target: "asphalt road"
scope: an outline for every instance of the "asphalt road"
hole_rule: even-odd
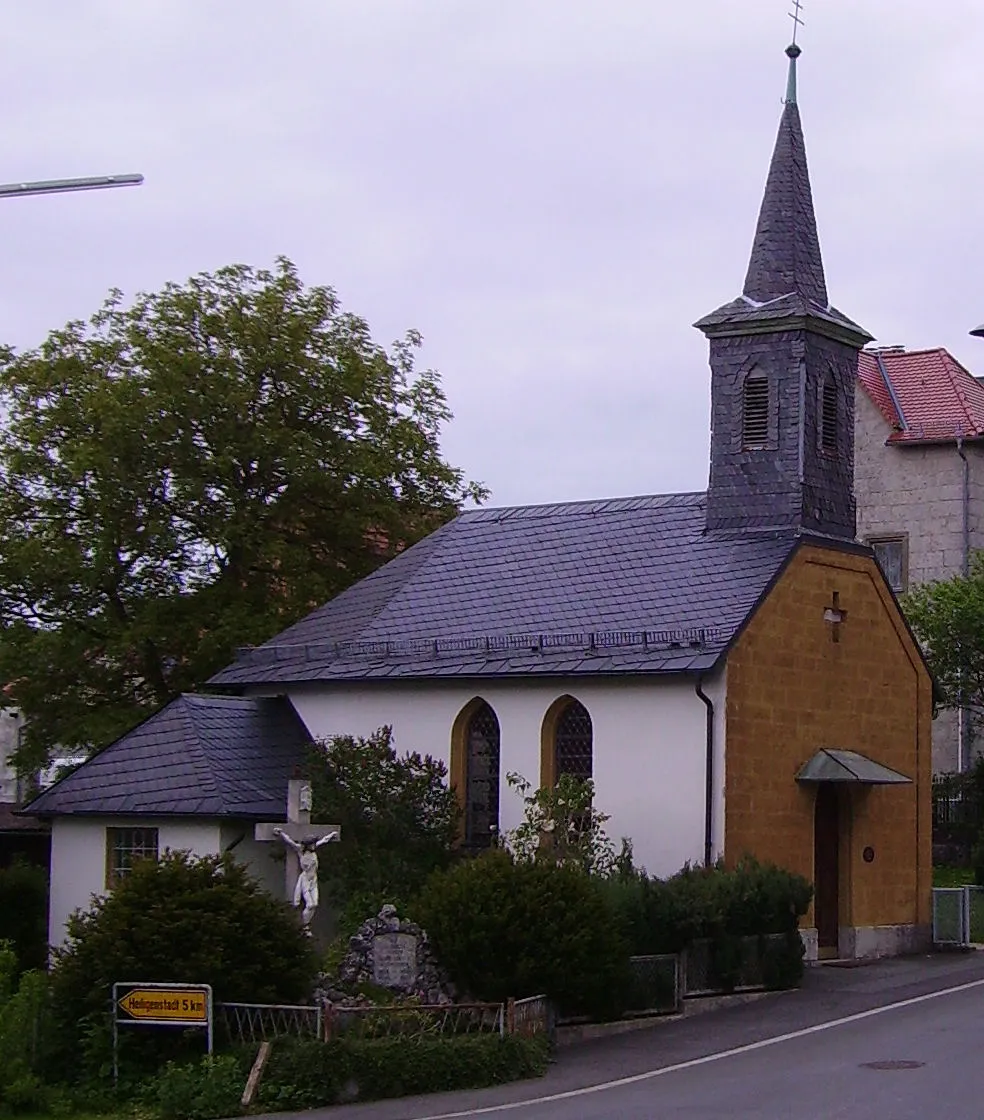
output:
[[[803,989],[691,1018],[663,1022],[645,1031],[565,1048],[544,1079],[489,1090],[344,1107],[304,1114],[307,1120],[445,1120],[484,1117],[514,1120],[713,1120],[726,1117],[753,1120],[935,1120],[982,1120],[984,1111],[984,953],[893,961],[853,969],[811,968]]]

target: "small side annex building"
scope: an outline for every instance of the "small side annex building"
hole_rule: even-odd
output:
[[[795,47],[790,49],[787,95],[742,294],[698,322],[710,345],[712,439],[707,492],[467,511],[265,645],[244,653],[209,683],[216,697],[183,697],[65,779],[29,808],[52,822],[52,942],[61,942],[66,914],[105,887],[115,844],[236,851],[282,892],[282,877],[244,827],[251,819],[285,820],[286,783],[304,739],[392,728],[397,747],[443,757],[463,806],[463,843],[479,849],[520,820],[522,804],[505,783],[510,771],[547,785],[565,773],[592,778],[613,837],[631,837],[637,861],[653,874],[670,875],[687,862],[735,861],[748,854],[786,866],[816,882],[815,901],[802,929],[809,956],[873,956],[923,948],[930,941],[932,680],[872,549],[855,541],[854,398],[860,350],[871,337],[828,301],[797,102]],[[196,740],[200,766],[179,761]]]

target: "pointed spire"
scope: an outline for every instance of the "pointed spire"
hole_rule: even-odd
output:
[[[796,97],[796,62],[801,52],[799,46],[791,45],[786,52],[790,60],[786,102],[771,163],[743,291],[745,296],[758,303],[765,303],[794,293],[823,309],[829,305],[810,185],[804,140]]]

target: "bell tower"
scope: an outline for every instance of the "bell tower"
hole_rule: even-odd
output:
[[[859,351],[872,337],[829,303],[818,236],[797,97],[797,62],[802,50],[794,42],[786,51],[789,62],[786,96],[742,294],[694,324],[709,339],[711,376],[711,451],[706,526],[709,531],[748,532],[786,530],[812,532],[853,540],[856,533],[854,486],[854,395]]]

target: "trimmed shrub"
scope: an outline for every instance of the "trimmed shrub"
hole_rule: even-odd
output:
[[[51,982],[58,1046],[83,1056],[84,1072],[96,1072],[110,1061],[111,984],[123,980],[212,984],[215,1001],[269,1002],[300,1002],[310,995],[319,962],[290,905],[269,895],[228,857],[193,858],[184,853],[168,853],[157,862],[141,861],[108,896],[95,901],[90,911],[76,913],[69,922],[69,944],[56,952]],[[134,1030],[121,1032],[121,1051],[131,1058],[131,1070],[138,1052],[159,1067],[164,1057],[201,1050],[203,1032],[144,1032],[139,1040]]]
[[[506,851],[491,851],[433,876],[411,908],[414,918],[427,930],[437,956],[458,986],[476,999],[494,1001],[545,994],[567,1015],[587,1014],[602,1018],[616,1016],[623,1008],[628,980],[628,951],[613,910],[607,904],[600,881],[573,866],[515,862]]]
[[[678,953],[695,941],[708,940],[713,974],[723,988],[733,986],[740,972],[741,937],[786,934],[782,941],[763,945],[764,983],[771,988],[794,987],[802,977],[803,946],[798,933],[799,918],[807,912],[813,891],[808,881],[784,869],[745,858],[732,870],[720,865],[710,869],[687,867],[666,881],[635,874],[608,880],[603,887],[633,955]]]
[[[47,922],[48,880],[44,869],[17,858],[9,867],[0,870],[0,941],[11,941],[21,971],[45,968],[47,963]]]
[[[547,1064],[547,1046],[543,1040],[499,1035],[438,1038],[337,1039],[327,1043],[309,1041],[275,1042],[258,1096],[258,1106],[273,1111],[306,1109],[354,1101],[366,1101],[427,1093],[481,1088],[544,1074]]]

